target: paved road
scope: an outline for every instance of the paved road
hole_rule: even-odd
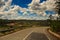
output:
[[[33,32],[24,40],[49,40],[46,35],[42,33]]]
[[[48,40],[49,39],[49,40],[59,40],[48,33],[46,30],[47,28],[49,28],[49,27],[34,27],[34,28],[28,28],[28,29],[26,29],[1,37],[0,37],[0,40],[24,40],[26,38],[26,40],[30,40],[30,39],[32,40],[33,39],[35,40],[35,37],[37,39],[40,38],[39,40],[43,40],[44,39],[44,40]],[[29,37],[28,34],[30,34]],[[29,39],[29,38],[31,38]],[[31,34],[30,33],[31,33]],[[28,36],[28,37],[27,36]],[[26,37],[27,37],[27,38]],[[42,39],[41,38],[42,38]]]
[[[49,27],[40,27],[41,28],[37,27],[37,28],[33,28],[33,32],[28,36],[28,38],[26,38],[26,40],[32,40],[33,37],[33,40],[37,40],[37,39],[34,38],[38,38],[38,40],[48,40],[49,39],[49,40],[59,40],[47,32],[47,28],[49,28]],[[39,35],[41,35],[39,36]],[[40,34],[39,33],[40,33]],[[35,35],[34,35],[35,34]],[[39,35],[38,34],[39,34]],[[38,35],[38,36],[37,35]],[[36,37],[35,37],[36,36]],[[41,39],[42,38],[42,39]]]

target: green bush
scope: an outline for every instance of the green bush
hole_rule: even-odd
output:
[[[60,32],[60,21],[58,20],[50,20],[50,26],[52,31],[56,32]]]

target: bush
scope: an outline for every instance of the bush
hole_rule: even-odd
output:
[[[50,26],[52,31],[56,32],[60,32],[60,21],[58,20],[50,20]]]

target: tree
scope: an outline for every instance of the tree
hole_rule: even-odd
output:
[[[60,32],[60,21],[58,16],[57,20],[50,20],[50,26],[52,31],[56,32]],[[56,9],[55,7],[56,12],[58,15],[59,17],[60,15],[60,0],[57,0],[56,3]],[[51,19],[51,14],[50,17]]]
[[[49,16],[50,20],[52,19],[52,15]]]
[[[60,0],[57,0],[56,4],[57,6],[56,5],[57,12],[60,16]]]

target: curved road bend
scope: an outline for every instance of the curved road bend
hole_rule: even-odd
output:
[[[47,28],[49,28],[49,27],[34,27],[34,28],[28,28],[28,29],[26,29],[5,36],[6,36],[0,37],[0,40],[23,40],[25,38],[25,40],[32,40],[33,39],[33,40],[37,40],[38,39],[38,40],[59,40],[51,35],[47,32]],[[30,34],[29,36],[26,35]],[[26,36],[28,37],[26,38]],[[33,31],[33,32],[32,31]],[[32,32],[32,33],[31,33]],[[31,33],[31,34],[30,33]]]

